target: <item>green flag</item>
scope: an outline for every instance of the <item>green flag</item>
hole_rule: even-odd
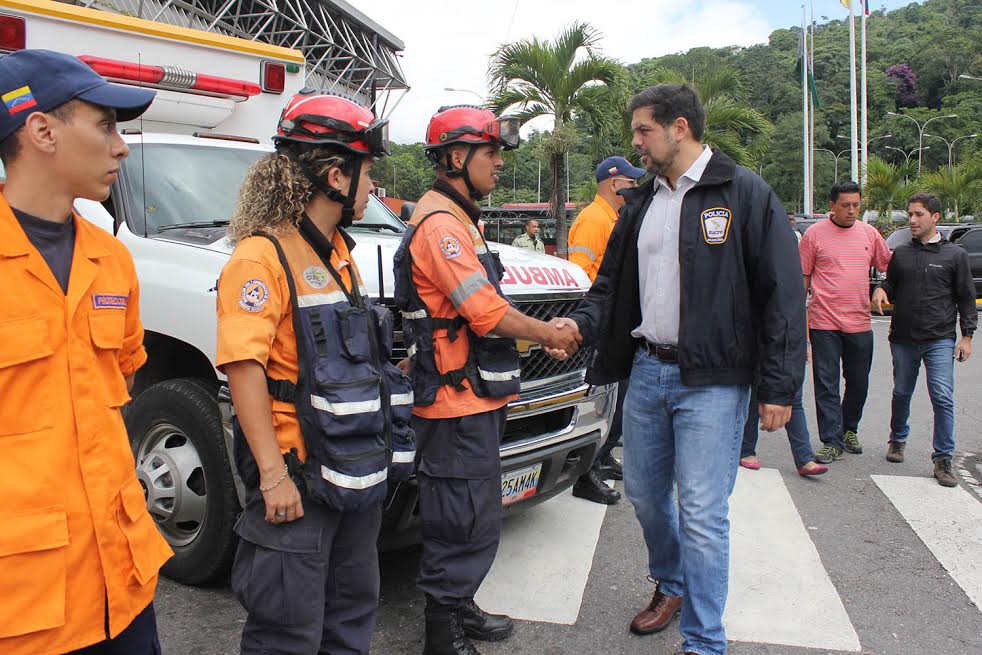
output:
[[[802,68],[805,64],[807,57],[805,51],[805,31],[803,28],[799,35],[798,47],[795,70],[796,76],[800,82],[802,73]],[[813,103],[816,108],[820,107],[819,97],[817,91],[812,62],[808,61],[808,71],[807,80]]]

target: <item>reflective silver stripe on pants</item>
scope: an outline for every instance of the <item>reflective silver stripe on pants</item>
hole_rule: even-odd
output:
[[[383,482],[387,479],[387,469],[363,476],[351,476],[343,474],[328,468],[322,465],[321,470],[322,477],[326,480],[339,487],[356,490],[364,490]]]
[[[298,305],[301,307],[309,307],[334,304],[341,302],[345,302],[347,299],[342,291],[335,291],[324,294],[306,294],[298,296]]]
[[[410,312],[403,311],[402,315],[404,319],[412,320],[416,320],[424,318],[427,316],[427,312],[425,309],[423,309]]]
[[[416,353],[417,352],[417,348],[416,344],[410,344],[410,345],[407,349],[407,356],[408,358],[412,358]]]
[[[587,255],[591,261],[596,261],[596,256],[593,251],[589,248],[584,246],[569,246],[568,249],[568,253],[571,254],[575,252],[581,252]]]
[[[414,401],[414,396],[412,391],[401,394],[391,394],[391,405],[412,405]]]
[[[361,401],[339,402],[332,403],[320,396],[312,395],[310,397],[312,407],[316,409],[329,412],[337,416],[351,415],[379,411],[381,408],[381,399],[377,398],[370,400]]]
[[[415,460],[416,450],[411,451],[394,451],[392,454],[392,463],[397,464],[413,463]]]
[[[459,308],[469,297],[490,283],[486,276],[482,272],[474,273],[463,280],[450,294],[450,299],[455,308]]]
[[[501,372],[488,371],[478,368],[478,373],[483,380],[492,381],[509,381],[513,379],[519,378],[521,373],[519,369]]]

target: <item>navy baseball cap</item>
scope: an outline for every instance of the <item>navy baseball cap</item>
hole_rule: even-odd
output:
[[[67,54],[41,49],[27,49],[15,52],[0,59],[0,140],[5,139],[24,124],[28,115],[35,111],[48,112],[73,99],[79,99],[97,105],[114,109],[120,122],[134,119],[146,111],[156,94],[154,90],[111,84],[78,58]]]
[[[632,166],[625,158],[617,156],[611,156],[602,161],[598,166],[596,170],[596,181],[601,182],[612,177],[621,176],[636,180],[644,176],[646,173],[645,169]]]

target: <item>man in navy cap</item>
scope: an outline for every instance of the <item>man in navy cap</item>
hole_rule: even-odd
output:
[[[596,168],[597,194],[593,202],[582,210],[570,229],[568,240],[569,260],[581,266],[593,283],[597,275],[607,243],[624,200],[618,191],[637,186],[637,180],[645,175],[645,169],[632,166],[624,157],[612,156],[602,161]],[[621,464],[610,454],[621,438],[622,410],[624,394],[627,384],[620,384],[615,413],[607,439],[599,451],[592,469],[578,479],[572,492],[575,496],[603,504],[615,504],[620,498],[620,493],[603,484],[603,479],[621,480],[623,476]]]
[[[6,655],[81,653],[88,655],[152,655],[160,652],[152,603],[159,568],[172,554],[148,513],[121,413],[135,372],[146,360],[138,305],[139,291],[133,261],[125,247],[112,235],[72,213],[75,198],[105,201],[129,150],[116,130],[116,120],[130,120],[142,114],[154,99],[154,91],[110,84],[76,57],[44,50],[22,50],[0,59],[0,156],[7,176],[0,201],[0,280],[4,281],[4,309],[0,323],[0,523],[4,541],[0,559],[0,651]]]

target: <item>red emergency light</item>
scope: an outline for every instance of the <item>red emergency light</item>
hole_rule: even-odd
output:
[[[285,91],[286,77],[286,65],[280,62],[268,61],[262,61],[261,68],[260,84],[263,92],[275,94],[281,94]]]
[[[6,15],[0,15],[0,50],[10,52],[24,49],[26,46],[26,20],[22,17]]]
[[[163,88],[210,94],[247,98],[258,95],[261,91],[260,85],[251,82],[202,74],[170,66],[158,66],[127,62],[84,55],[78,58],[88,65],[99,74],[113,81],[151,85]]]

